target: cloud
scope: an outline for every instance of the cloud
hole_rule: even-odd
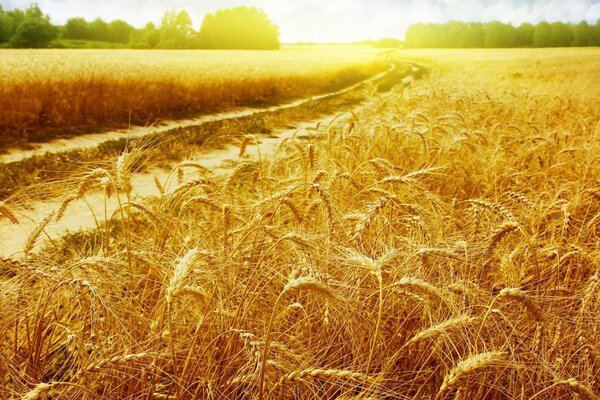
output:
[[[518,24],[525,22],[537,22],[541,20],[577,22],[584,19],[595,23],[600,17],[600,0],[438,0],[167,0],[105,0],[100,2],[93,0],[36,0],[43,11],[51,16],[53,22],[60,24],[73,17],[80,16],[90,20],[100,17],[105,20],[123,19],[139,27],[150,21],[159,23],[165,11],[185,9],[189,12],[196,28],[200,26],[203,16],[218,9],[241,5],[253,5],[264,9],[281,28],[283,41],[349,41],[369,38],[392,37],[402,37],[406,28],[411,24],[419,22],[443,22],[451,20],[478,21],[498,20]],[[34,0],[0,0],[5,9],[28,7]]]
[[[596,4],[595,4],[588,9],[586,13],[586,19],[591,21],[598,20],[600,19],[600,3]]]

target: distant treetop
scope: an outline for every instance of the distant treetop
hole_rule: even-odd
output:
[[[410,26],[406,33],[405,47],[414,48],[498,48],[521,47],[558,47],[581,46],[600,46],[600,19],[595,25],[591,25],[584,21],[577,24],[558,22],[550,23],[543,21],[535,25],[524,23],[516,27],[510,24],[494,21],[486,23],[453,21],[441,24],[415,24]]]
[[[280,48],[279,33],[279,27],[272,22],[264,11],[255,7],[238,6],[233,8],[219,10],[212,14],[206,14],[199,32],[199,43],[201,48],[226,49],[263,49],[268,50]]]
[[[143,28],[137,29],[121,20],[106,22],[98,18],[90,22],[82,18],[71,18],[62,26],[51,25],[49,17],[45,16],[37,5],[32,6],[25,10],[16,9],[6,12],[0,4],[0,47],[86,47],[105,48],[116,47],[120,48],[209,49],[259,49],[270,50],[280,48],[279,27],[271,21],[265,12],[259,8],[243,6],[219,10],[212,14],[206,14],[199,32],[193,29],[192,20],[187,11],[166,11],[159,26],[149,23]]]
[[[280,48],[279,27],[271,21],[265,11],[255,7],[240,6],[221,10],[206,15],[198,32],[194,29],[190,15],[184,10],[165,12],[159,27],[150,22],[142,28],[136,28],[119,19],[107,22],[99,18],[89,22],[82,18],[71,18],[63,25],[53,25],[36,3],[25,10],[5,10],[0,3],[0,47],[31,48],[57,47],[62,48],[213,49],[250,49],[271,50]],[[595,24],[584,21],[579,23],[549,22],[542,21],[535,25],[524,23],[518,26],[496,21],[484,23],[452,21],[441,24],[422,23],[411,25],[406,32],[404,43],[392,38],[364,42],[380,48],[391,48],[401,46],[408,48],[463,48],[536,47],[600,46],[600,19]]]

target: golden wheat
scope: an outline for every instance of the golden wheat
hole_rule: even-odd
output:
[[[59,238],[48,228],[49,245],[41,248],[46,219],[32,232],[26,251],[0,261],[0,326],[4,327],[0,342],[0,398],[54,398],[285,399],[505,399],[598,398],[598,314],[600,204],[594,194],[600,182],[598,108],[600,52],[596,49],[402,51],[432,69],[429,77],[375,96],[361,108],[311,132],[307,142],[297,134],[272,154],[262,153],[258,161],[245,148],[241,162],[213,170],[198,169],[194,157],[159,174],[159,197],[138,198],[134,189],[107,226]],[[76,210],[67,206],[74,198],[114,190],[112,201],[127,197],[129,186],[116,181],[137,182],[136,163],[127,163],[124,154],[120,165],[81,176],[79,187],[71,176],[64,215]],[[6,201],[21,216],[27,205],[17,197]],[[267,118],[254,121],[258,126],[272,128]]]
[[[437,398],[441,397],[444,392],[456,386],[469,375],[481,369],[500,364],[505,356],[504,352],[485,352],[466,357],[458,363],[445,375],[444,380],[438,391]]]
[[[58,129],[72,130],[99,126],[128,126],[131,122],[143,125],[154,122],[159,118],[170,118],[246,105],[253,102],[276,101],[316,94],[334,86],[348,85],[384,68],[386,62],[367,47],[341,47],[287,48],[278,52],[178,51],[135,51],[89,50],[1,51],[0,88],[0,137],[25,140],[36,130],[38,134]],[[239,62],[241,56],[245,62]]]

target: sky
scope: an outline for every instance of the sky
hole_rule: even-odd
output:
[[[554,21],[577,22],[584,20],[595,23],[600,17],[600,0],[552,0],[548,1],[530,0],[318,0],[0,0],[3,9],[25,8],[36,1],[43,12],[49,15],[53,24],[62,24],[71,17],[83,17],[90,21],[98,17],[105,20],[122,19],[137,27],[151,21],[158,25],[164,12],[168,10],[187,10],[193,20],[195,30],[199,28],[205,13],[240,5],[256,6],[265,10],[272,20],[279,25],[283,42],[342,42],[389,37],[403,38],[406,28],[411,24],[419,22],[443,22],[451,20],[474,21],[489,21],[496,20],[518,24],[523,22]]]

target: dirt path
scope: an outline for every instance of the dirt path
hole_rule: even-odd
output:
[[[101,133],[80,135],[72,138],[54,140],[50,142],[41,144],[30,150],[14,150],[4,154],[0,154],[0,163],[9,163],[23,160],[31,157],[48,153],[58,153],[78,149],[83,149],[96,147],[105,142],[126,138],[132,139],[168,131],[178,128],[183,128],[205,124],[210,122],[231,120],[264,112],[271,112],[298,107],[306,103],[340,95],[352,91],[365,84],[379,80],[396,69],[396,64],[391,64],[386,70],[348,87],[337,91],[301,99],[291,102],[274,106],[259,108],[244,108],[232,111],[201,116],[189,119],[165,121],[158,126],[152,127],[140,126]]]
[[[118,210],[119,203],[115,196],[107,200],[102,192],[93,192],[86,195],[84,199],[70,204],[64,216],[58,223],[53,221],[46,228],[37,242],[37,246],[46,241],[58,238],[69,232],[75,232],[96,227],[105,220],[105,215],[110,216]],[[42,220],[51,211],[61,207],[61,199],[46,201],[34,201],[27,204],[27,209],[16,211],[20,224],[12,224],[6,219],[0,220],[0,257],[19,258],[23,256],[23,249],[30,235],[35,229],[37,223]],[[268,159],[273,156],[281,142],[303,130],[310,130],[312,135],[317,124],[328,125],[334,121],[342,122],[352,116],[351,112],[358,113],[366,106],[362,103],[345,113],[337,113],[299,124],[293,129],[277,129],[267,136],[257,137],[258,141],[257,145],[248,146],[244,160]],[[191,161],[199,164],[211,170],[216,174],[226,173],[239,159],[239,146],[229,145],[223,149],[197,153]],[[144,173],[134,174],[132,200],[160,195],[154,181],[155,177],[161,181],[167,192],[175,187],[166,170],[155,169]],[[98,139],[74,138],[64,147],[48,147],[46,151],[59,151],[67,146],[75,146],[75,143],[92,147],[98,145]],[[236,112],[203,117],[207,120],[231,119],[235,118]],[[274,110],[297,106],[311,100],[304,100],[268,109]],[[405,85],[412,83],[414,77],[408,76],[402,80]],[[256,111],[245,110],[237,113],[245,115]],[[343,91],[355,90],[360,85],[356,85]],[[106,138],[122,133],[110,132]],[[199,124],[198,120],[192,120],[191,124]],[[20,154],[21,159],[26,158],[25,154]],[[183,121],[177,121],[179,127]],[[135,134],[144,135],[141,131]]]

